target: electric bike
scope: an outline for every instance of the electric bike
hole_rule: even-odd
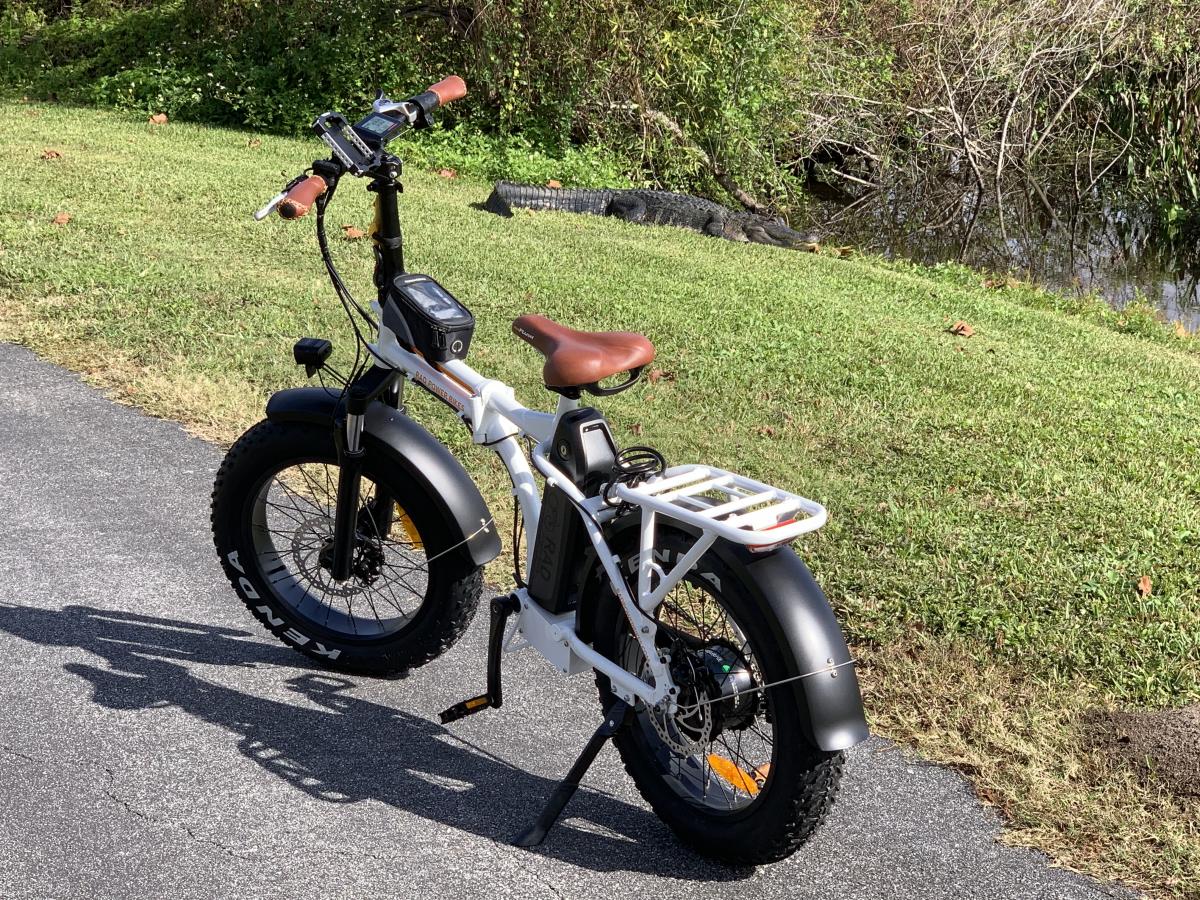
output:
[[[251,612],[276,638],[326,665],[359,674],[390,676],[434,660],[465,633],[485,589],[482,567],[502,552],[498,525],[476,485],[452,453],[406,413],[403,389],[410,382],[445,404],[479,444],[498,455],[512,482],[514,589],[491,600],[485,691],[441,713],[443,724],[502,705],[501,667],[503,656],[531,648],[565,676],[594,672],[604,721],[537,820],[515,842],[526,847],[542,841],[604,742],[611,738],[641,795],[684,842],[706,855],[731,864],[757,864],[786,858],[818,828],[834,801],[847,748],[867,738],[867,729],[852,659],[827,599],[789,543],[824,524],[827,510],[813,500],[707,464],[670,465],[650,446],[619,446],[603,414],[580,401],[627,391],[656,356],[652,343],[639,333],[579,331],[532,313],[516,319],[512,332],[544,356],[544,383],[558,397],[553,413],[525,408],[506,384],[479,374],[466,363],[475,323],[470,310],[434,278],[406,271],[398,212],[401,161],[386,148],[402,132],[429,127],[438,107],[467,94],[463,80],[453,76],[404,101],[378,96],[369,115],[354,124],[335,111],[319,115],[312,128],[330,151],[255,214],[296,220],[315,208],[317,243],[335,293],[345,308],[357,339],[356,363],[344,374],[330,365],[331,342],[307,337],[294,344],[294,360],[322,385],[281,390],[269,399],[265,418],[234,443],[217,474],[212,505],[214,540],[226,575]],[[363,178],[373,197],[374,298],[366,308],[356,300],[331,260],[324,219],[336,189],[348,177]]]

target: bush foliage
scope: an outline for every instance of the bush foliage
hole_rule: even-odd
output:
[[[1197,108],[1197,26],[1185,0],[960,0],[745,0],[492,0],[383,3],[373,0],[12,0],[0,14],[0,76],[16,90],[40,97],[168,113],[172,117],[295,133],[325,108],[362,109],[378,89],[401,94],[456,71],[473,87],[470,100],[446,114],[455,136],[439,145],[466,168],[484,175],[552,175],[566,182],[592,183],[633,180],[786,209],[816,165],[832,166],[847,181],[876,182],[893,166],[971,167],[982,191],[991,177],[1038,162],[1077,160],[1086,149],[1088,175],[1111,170],[1154,181],[1160,193],[1178,204],[1200,201]]]

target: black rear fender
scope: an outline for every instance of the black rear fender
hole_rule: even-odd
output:
[[[471,478],[450,451],[419,424],[403,413],[376,401],[368,407],[364,424],[365,446],[369,454],[383,452],[389,464],[423,488],[433,508],[439,512],[449,538],[450,552],[460,554],[474,565],[482,565],[496,558],[502,549],[499,532],[485,501]],[[319,387],[303,387],[284,390],[273,394],[267,405],[267,418],[276,421],[298,421],[330,427],[342,419],[344,411],[338,394]]]
[[[832,608],[805,564],[789,546],[764,553],[752,553],[743,547],[718,539],[710,552],[716,553],[752,593],[757,604],[768,613],[781,645],[790,649],[788,677],[805,675],[792,683],[792,689],[801,692],[810,716],[809,732],[815,746],[827,752],[846,749],[866,739],[869,734],[854,665]],[[596,616],[601,602],[618,602],[606,585],[604,573],[593,551],[589,553],[582,568],[577,621],[581,639],[591,642],[594,638]],[[610,526],[608,538],[614,552],[623,559],[636,552],[639,515],[623,516]],[[672,526],[694,538],[698,533],[680,524]],[[632,586],[637,577],[626,574]]]

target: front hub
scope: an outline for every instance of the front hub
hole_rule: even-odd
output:
[[[351,576],[368,585],[373,584],[382,573],[385,560],[383,550],[376,542],[364,539],[360,534],[355,539],[354,557],[351,566]],[[318,554],[318,563],[327,573],[332,571],[334,556],[334,542],[332,538],[324,542]]]

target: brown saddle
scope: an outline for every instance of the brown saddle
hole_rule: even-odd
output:
[[[595,394],[611,394],[628,387],[636,380],[642,368],[655,358],[654,345],[643,335],[627,332],[588,332],[571,329],[543,316],[530,314],[517,318],[512,325],[512,332],[540,351],[545,357],[543,376],[547,388],[577,398],[583,389]],[[601,387],[600,382],[622,372],[630,372],[630,377],[626,381],[611,387]]]

